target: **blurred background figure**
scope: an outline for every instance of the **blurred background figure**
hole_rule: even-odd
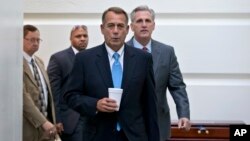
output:
[[[31,25],[24,25],[23,30],[23,141],[50,141],[55,140],[57,134],[57,130],[55,124],[54,126],[55,120],[55,114],[53,98],[51,91],[48,77],[44,67],[43,61],[33,54],[38,51],[41,40],[40,37],[40,32],[35,26]]]
[[[57,121],[56,122],[61,125],[62,125],[64,130],[61,133],[61,137],[62,141],[83,141],[82,134],[83,136],[83,125],[82,121],[80,117],[80,114],[68,107],[64,100],[63,101],[62,95],[65,88],[65,83],[73,66],[74,58],[75,60],[75,55],[80,51],[85,50],[88,44],[88,40],[89,40],[87,27],[84,25],[75,25],[72,29],[70,35],[71,46],[68,48],[64,50],[58,52],[52,55],[50,58],[47,70],[49,77],[50,82],[56,108],[56,117]]]

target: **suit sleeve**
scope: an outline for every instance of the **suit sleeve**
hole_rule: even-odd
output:
[[[37,107],[34,103],[30,95],[31,94],[27,92],[25,85],[25,82],[23,85],[23,114],[25,118],[29,120],[32,125],[36,128],[40,127],[43,123],[44,124],[47,120]]]
[[[173,48],[171,48],[170,68],[169,82],[168,85],[169,90],[172,96],[177,108],[177,113],[179,118],[183,117],[190,118],[189,103],[189,102],[186,90],[186,86],[183,80],[182,76],[176,56]]]
[[[62,82],[62,72],[60,68],[60,65],[57,59],[54,55],[52,55],[49,62],[47,70],[51,87],[52,92],[54,100],[55,106],[57,123],[61,122],[60,113],[60,103],[59,105],[60,96],[62,93],[62,88],[61,90]]]
[[[144,113],[146,121],[146,125],[148,134],[148,140],[151,141],[158,141],[160,140],[159,133],[158,121],[157,110],[157,100],[155,90],[155,85],[153,69],[153,64],[152,57],[151,54],[149,58],[148,56],[147,70],[147,74],[145,82],[144,91],[145,95],[146,94],[144,98],[144,108],[145,106]]]
[[[66,89],[63,96],[65,101],[66,101],[70,108],[71,108],[78,112],[82,115],[87,116],[95,116],[96,114],[97,109],[96,107],[98,99],[90,96],[86,94],[85,81],[85,75],[87,75],[84,71],[84,63],[83,61],[87,58],[81,58],[83,57],[79,55],[81,54],[77,54],[75,58],[74,64],[71,72],[67,81],[66,85]]]

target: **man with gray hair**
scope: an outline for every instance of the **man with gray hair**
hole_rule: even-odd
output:
[[[174,48],[165,44],[159,42],[151,38],[152,33],[155,28],[155,13],[153,9],[148,8],[148,6],[139,6],[131,12],[131,29],[134,33],[134,37],[127,42],[127,44],[151,53],[153,58],[153,65],[155,81],[156,85],[155,90],[156,88],[157,102],[158,122],[160,131],[161,141],[169,140],[170,136],[171,126],[170,113],[168,104],[167,100],[166,91],[168,89],[174,100],[177,108],[177,112],[179,120],[178,123],[178,127],[182,129],[189,130],[190,128],[190,124],[189,117],[190,119],[189,102],[188,97],[185,88],[187,87],[183,81],[182,75],[178,65],[177,58],[174,51]]]

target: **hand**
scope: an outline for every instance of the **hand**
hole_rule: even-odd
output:
[[[115,100],[108,98],[103,98],[99,100],[98,99],[97,106],[97,110],[101,112],[109,112],[107,113],[115,112],[118,106]]]
[[[51,122],[47,121],[42,125],[42,127],[45,132],[45,134],[46,138],[53,139],[56,137],[54,136],[58,133],[57,132],[56,128]]]
[[[64,128],[62,123],[57,123],[56,125],[57,133],[61,135],[62,131],[64,131]]]
[[[191,127],[191,124],[189,119],[187,118],[180,118],[178,122],[178,128],[182,129],[186,129],[184,130],[189,131]]]

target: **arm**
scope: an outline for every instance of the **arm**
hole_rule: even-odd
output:
[[[188,118],[190,117],[189,106],[189,102],[186,90],[186,86],[183,80],[181,72],[179,68],[179,64],[178,64],[176,56],[172,47],[170,51],[171,51],[170,67],[170,71],[168,87],[171,94],[175,102],[177,109],[178,116],[179,118],[184,117]]]
[[[184,128],[187,130],[189,130],[190,126],[190,120],[189,122],[190,117],[189,104],[189,102],[186,90],[186,86],[183,80],[182,76],[176,56],[173,48],[171,48],[170,71],[168,87],[171,94],[176,105],[178,117],[179,117],[178,127],[180,128]]]
[[[34,103],[32,97],[31,99],[30,93],[26,90],[25,83],[23,85],[23,114],[26,119],[28,119],[31,124],[36,128],[42,127],[42,128],[44,131],[46,136],[50,138],[55,136],[56,132],[56,128],[55,127],[52,123],[47,120]]]
[[[56,123],[57,123],[56,127],[58,131],[59,135],[64,130],[60,114],[60,109],[61,111],[60,104],[60,97],[62,94],[62,89],[63,77],[61,69],[58,61],[54,55],[52,55],[50,59],[49,64],[47,70],[50,82],[52,92],[55,105],[56,115]]]
[[[43,125],[41,124],[44,124],[47,120],[34,103],[32,97],[31,99],[30,93],[26,90],[25,83],[23,85],[23,114],[25,118],[27,118],[34,127],[37,128],[41,126]]]
[[[54,100],[56,113],[56,117],[57,123],[59,123],[61,122],[60,113],[60,106],[59,102],[60,96],[62,92],[61,89],[62,91],[61,85],[62,87],[62,72],[58,61],[54,55],[52,55],[49,61],[49,62],[47,70],[50,82],[52,92]]]

